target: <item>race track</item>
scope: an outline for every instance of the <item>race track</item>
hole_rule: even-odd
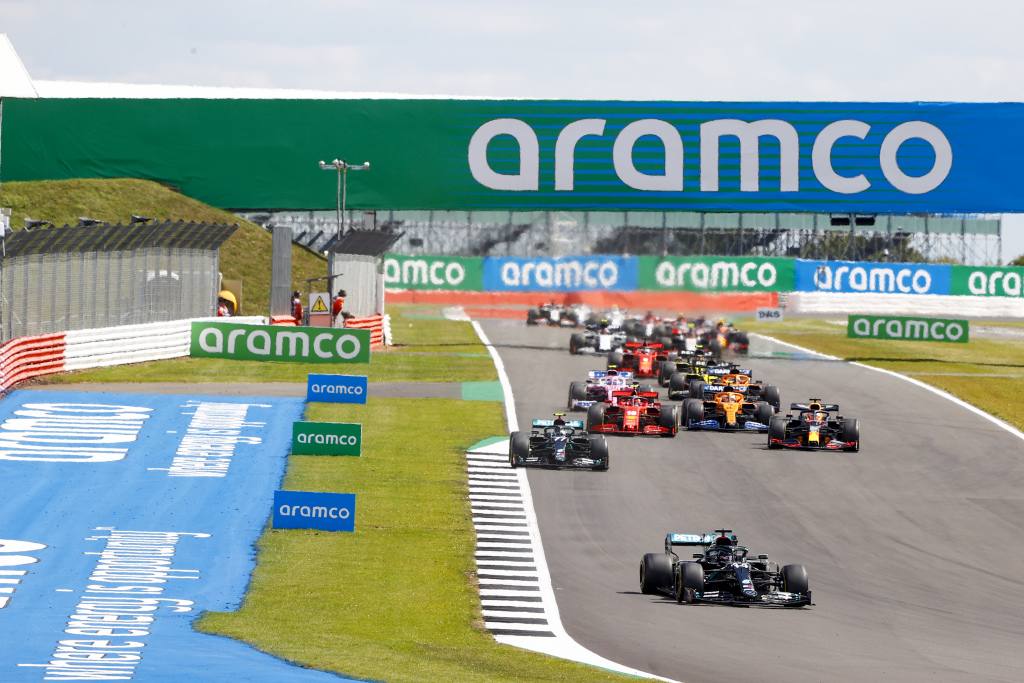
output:
[[[1024,681],[1024,441],[949,400],[897,378],[836,361],[750,359],[756,377],[781,386],[783,406],[815,396],[839,404],[844,415],[861,419],[861,453],[814,453],[765,450],[765,435],[681,432],[675,439],[609,437],[612,465],[609,473],[532,471],[529,480],[564,628],[584,647],[621,664],[684,682],[875,680],[908,681]],[[805,564],[816,606],[798,610],[751,609],[677,604],[671,599],[639,594],[638,565],[644,552],[659,552],[667,532],[707,532],[723,526],[735,530],[741,544],[782,564]],[[510,375],[520,424],[564,410],[569,382],[604,366],[604,358],[568,355],[568,330],[484,324]]]

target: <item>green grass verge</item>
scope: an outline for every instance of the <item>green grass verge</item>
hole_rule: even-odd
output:
[[[497,374],[492,361],[468,321],[405,319],[402,306],[391,309],[395,346],[387,351],[373,353],[370,364],[352,364],[330,365],[321,364],[247,361],[195,358],[190,357],[63,373],[42,378],[36,384],[62,383],[185,382],[253,383],[264,382],[306,382],[308,373],[366,374],[371,382],[417,381],[422,382],[476,382],[497,381]],[[453,354],[431,356],[417,353]]]
[[[394,682],[614,681],[627,677],[499,644],[484,630],[475,582],[474,543],[463,450],[482,439],[505,431],[500,403],[370,398],[367,405],[310,404],[307,420],[361,422],[365,433],[362,458],[291,456],[283,489],[358,493],[355,533],[267,529],[258,543],[258,564],[241,610],[228,613],[205,613],[195,626],[200,631],[231,637],[300,665],[356,677]]]
[[[844,359],[903,373],[942,389],[1024,430],[1024,379],[1009,377],[966,377],[948,376],[948,372],[970,375],[1024,375],[1024,339],[1002,338],[975,338],[966,344],[865,339],[854,339],[846,337],[846,326],[830,323],[823,319],[794,318],[780,323],[759,323],[749,320],[738,321],[737,325],[751,331],[766,334],[781,340]]]
[[[184,196],[155,182],[135,179],[76,179],[61,181],[22,182],[4,183],[0,204],[12,209],[11,225],[15,229],[21,228],[25,217],[48,220],[57,225],[76,224],[80,215],[113,223],[127,223],[132,213],[162,219],[239,224],[240,228],[220,248],[220,269],[226,279],[239,279],[243,281],[242,315],[267,315],[269,310],[271,259],[271,236],[269,232],[227,211],[221,210]],[[326,259],[300,246],[292,245],[292,288],[305,292],[304,279],[326,276]]]

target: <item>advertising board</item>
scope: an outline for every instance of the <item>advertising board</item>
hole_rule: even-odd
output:
[[[1013,297],[1022,297],[1022,282],[1024,282],[1024,267],[991,267],[951,266],[951,275],[950,294],[955,295]]]
[[[317,374],[309,373],[307,380],[307,401],[314,402],[366,404],[368,392],[368,381],[367,376],[324,374]]]
[[[288,326],[249,325],[226,322],[193,322],[190,351],[191,357],[222,358],[238,360],[274,361],[317,363],[368,363],[370,359],[370,330],[346,329],[304,328]]]
[[[671,290],[701,292],[717,291],[744,292],[791,291],[794,285],[794,259],[745,257],[665,257],[639,256],[638,261],[638,285],[640,290]]]
[[[326,455],[361,456],[362,424],[345,423],[304,422],[293,422],[292,453],[296,455]]]
[[[386,287],[398,289],[447,290],[479,291],[483,290],[483,259],[479,258],[426,255],[427,256],[412,256],[389,254],[384,259],[383,273]]]
[[[849,315],[847,333],[848,338],[920,341],[934,341],[964,343],[969,342],[969,324],[968,320],[930,318],[857,315]]]
[[[273,513],[273,528],[278,529],[314,529],[326,531],[336,531],[353,532],[356,507],[356,494],[350,494],[292,491],[283,491],[279,490],[274,492]]]
[[[636,291],[638,283],[637,258],[612,255],[595,256],[573,256],[558,258],[513,258],[491,257],[484,259],[483,283],[485,291],[593,291],[597,290],[616,291]]]
[[[913,294],[950,294],[950,266],[925,264],[803,260],[798,258],[795,262],[795,292],[830,292],[863,293],[867,292]]]

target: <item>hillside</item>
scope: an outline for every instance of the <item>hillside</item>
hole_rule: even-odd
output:
[[[77,179],[64,181],[18,182],[3,183],[0,205],[12,209],[11,226],[16,230],[23,226],[25,217],[48,220],[57,225],[76,224],[81,216],[117,223],[127,223],[131,214],[157,218],[201,222],[238,223],[240,227],[220,249],[220,269],[226,279],[243,279],[243,314],[266,315],[269,310],[271,259],[271,234],[261,228],[230,213],[184,196],[155,182],[133,179]],[[292,288],[305,292],[304,279],[326,276],[326,259],[303,248],[293,245],[292,258]]]

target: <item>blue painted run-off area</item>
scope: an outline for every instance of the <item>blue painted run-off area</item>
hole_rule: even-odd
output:
[[[303,402],[297,399],[16,391],[0,404],[0,604],[0,681],[78,680],[307,682],[347,680],[331,674],[298,668],[231,639],[196,633],[190,624],[203,611],[237,610],[254,566],[254,545],[270,514],[273,492],[282,479],[294,421],[301,419]]]

